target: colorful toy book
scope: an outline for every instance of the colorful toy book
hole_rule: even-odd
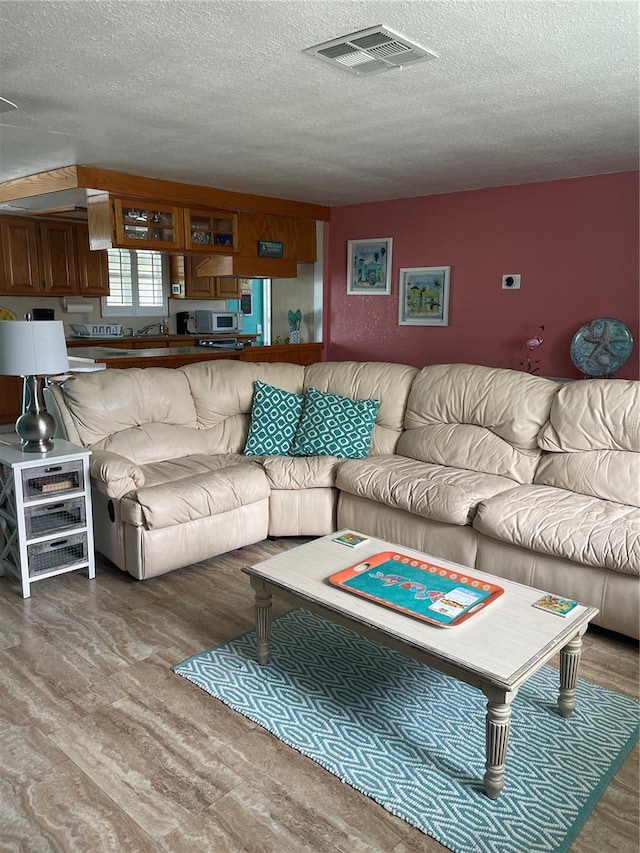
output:
[[[578,602],[555,595],[549,594],[535,602],[533,606],[537,608],[563,617],[568,615],[578,604]]]
[[[335,537],[334,541],[352,548],[354,548],[366,543],[370,540],[363,535],[350,531],[344,533]]]
[[[385,551],[372,556],[332,575],[328,579],[330,583],[345,590],[439,627],[458,625],[498,598],[504,592],[503,588],[487,581],[476,578],[464,571],[453,571],[435,563],[419,560],[397,552]]]

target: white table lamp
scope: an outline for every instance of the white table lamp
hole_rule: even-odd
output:
[[[59,321],[1,321],[0,326],[0,375],[24,376],[24,413],[16,420],[16,431],[20,438],[24,452],[45,452],[53,448],[53,438],[56,428],[56,420],[47,412],[43,394],[43,376],[64,373],[69,368],[63,322]]]

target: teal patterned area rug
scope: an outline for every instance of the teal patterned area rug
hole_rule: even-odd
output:
[[[577,708],[568,720],[557,713],[558,674],[549,666],[542,667],[520,690],[512,705],[512,724],[507,757],[505,786],[497,802],[483,794],[485,699],[482,693],[304,610],[295,609],[272,621],[271,662],[266,668],[257,665],[254,631],[179,663],[173,670],[263,727],[393,813],[457,853],[562,853],[568,849],[593,807],[638,738],[639,706],[636,701],[583,681],[579,682]]]

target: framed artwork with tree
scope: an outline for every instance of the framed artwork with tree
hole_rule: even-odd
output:
[[[347,278],[347,295],[389,295],[391,291],[391,272],[392,238],[379,238],[348,241]]]
[[[448,326],[450,266],[441,267],[403,268],[399,270],[399,325]]]

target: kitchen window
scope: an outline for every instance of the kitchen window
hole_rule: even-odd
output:
[[[166,315],[168,311],[168,257],[156,251],[113,249],[108,251],[109,296],[102,298],[102,316],[125,316]]]

